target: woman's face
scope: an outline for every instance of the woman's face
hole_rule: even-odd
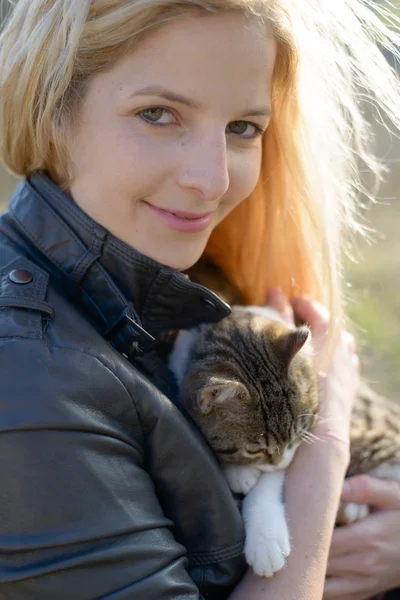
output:
[[[271,81],[275,55],[275,41],[265,31],[265,26],[236,14],[201,15],[197,12],[150,33],[127,55],[110,70],[94,77],[85,95],[69,150],[75,169],[70,191],[77,204],[91,217],[128,245],[162,264],[182,270],[191,266],[199,259],[214,228],[238,204],[253,191],[259,176],[263,132],[268,126],[271,101]]]

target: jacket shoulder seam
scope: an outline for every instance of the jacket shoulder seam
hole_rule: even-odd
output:
[[[103,367],[107,369],[118,381],[121,385],[130,399],[134,407],[139,424],[143,433],[143,427],[136,401],[135,400],[124,383],[114,370],[113,370],[97,355],[87,351],[76,348],[65,346],[52,346],[55,348],[69,352],[78,353],[92,358],[99,362]]]
[[[137,403],[125,384],[115,371],[111,369],[109,365],[104,362],[99,355],[77,348],[67,346],[59,345],[52,345],[52,348],[59,350],[87,356],[95,360],[101,364],[108,372],[112,374],[121,385],[127,395],[131,401],[135,411],[140,428],[143,434],[143,427],[138,408]],[[13,340],[13,339],[26,342],[27,338],[22,337],[18,336],[1,336],[0,340]],[[42,339],[35,339],[27,340],[30,341],[42,343]]]

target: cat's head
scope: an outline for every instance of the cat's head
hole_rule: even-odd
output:
[[[306,439],[315,422],[318,409],[317,379],[312,367],[309,346],[310,330],[303,326],[294,329],[260,314],[255,314],[247,308],[233,308],[232,315],[217,324],[202,326],[196,343],[192,347],[188,367],[181,385],[181,402],[198,425],[219,459],[223,464],[262,465],[265,470],[273,470],[286,467],[302,439]]]

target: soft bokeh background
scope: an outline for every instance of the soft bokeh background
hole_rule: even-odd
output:
[[[400,402],[400,219],[400,140],[395,138],[391,139],[387,133],[375,126],[382,157],[386,155],[386,162],[391,168],[391,172],[381,186],[379,192],[379,201],[367,212],[368,224],[375,232],[375,243],[369,246],[366,242],[356,244],[362,255],[362,260],[355,262],[347,261],[346,282],[346,295],[348,299],[348,312],[354,325],[362,360],[362,374],[377,392],[385,394]]]
[[[355,326],[361,354],[363,374],[372,385],[376,391],[386,394],[397,400],[400,399],[400,218],[400,140],[392,136],[380,127],[374,125],[378,144],[379,154],[392,169],[379,193],[380,200],[368,212],[369,226],[377,231],[375,245],[357,244],[364,257],[358,264],[348,261],[346,277],[347,285],[346,290],[349,303],[349,314]],[[0,167],[0,206],[4,208],[16,181]],[[400,0],[396,0],[394,9],[400,14]],[[7,0],[0,0],[0,13],[6,5]]]

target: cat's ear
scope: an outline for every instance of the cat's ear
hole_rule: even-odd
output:
[[[308,327],[304,326],[300,326],[282,335],[276,340],[277,350],[284,363],[288,366],[294,357],[304,346],[310,337],[311,333]]]
[[[239,410],[245,400],[249,398],[249,393],[245,386],[242,383],[230,380],[216,379],[208,385],[198,392],[198,405],[202,414],[208,414],[216,407],[224,405],[230,409],[235,410]]]

